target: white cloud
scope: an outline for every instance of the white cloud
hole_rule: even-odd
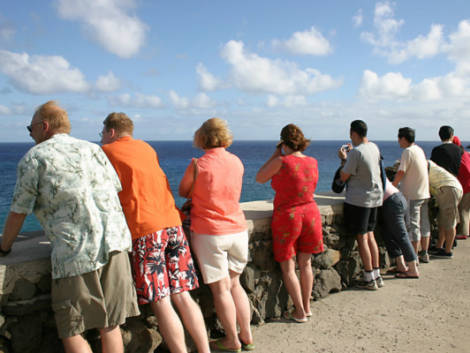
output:
[[[395,37],[400,27],[404,24],[404,20],[398,20],[394,19],[394,11],[390,2],[386,1],[387,2],[378,2],[375,7],[374,18],[374,26],[377,33],[375,34],[369,32],[365,32],[361,33],[361,37],[366,41],[375,46],[383,47],[387,47],[395,44]]]
[[[465,75],[470,75],[470,20],[465,20],[460,22],[457,31],[449,35],[449,43],[446,49],[448,53],[450,59],[456,63],[456,70],[458,74]]]
[[[211,108],[211,107],[215,106],[215,102],[205,93],[198,93],[194,98],[192,102],[193,102],[193,106],[196,108],[203,109]]]
[[[295,63],[286,61],[268,59],[246,51],[242,42],[233,40],[226,43],[222,50],[221,55],[231,66],[231,80],[233,85],[242,90],[250,92],[278,94],[281,95],[311,95],[321,91],[337,88],[342,84],[341,80],[335,80],[330,76],[322,73],[317,70],[310,68],[303,70],[299,69]]]
[[[207,70],[207,69],[202,63],[198,63],[197,68],[196,66],[196,71],[199,77],[199,85],[202,90],[207,91],[212,91],[220,87],[221,83],[221,81]]]
[[[266,104],[268,107],[276,107],[278,105],[279,101],[279,100],[276,96],[272,95],[268,95],[267,99]]]
[[[363,13],[362,9],[359,9],[355,15],[353,16],[352,20],[354,27],[360,27],[362,25],[363,21]]]
[[[11,112],[10,108],[6,107],[7,106],[0,105],[0,115],[9,115]]]
[[[428,58],[434,56],[443,50],[444,44],[442,29],[442,25],[436,24],[432,25],[427,36],[419,35],[415,38],[407,41],[400,41],[396,39],[397,34],[400,28],[404,24],[404,20],[398,20],[394,18],[394,4],[387,1],[377,3],[375,8],[374,17],[374,21],[375,33],[369,32],[361,32],[361,38],[373,46],[375,53],[387,57],[389,62],[395,64],[401,63],[413,57],[420,59]]]
[[[379,77],[376,73],[365,69],[361,82],[359,93],[362,96],[374,99],[394,99],[407,96],[409,94],[411,86],[411,79],[404,78],[401,73],[386,73],[383,77]]]
[[[163,103],[160,97],[153,95],[146,95],[139,93],[137,93],[133,96],[127,93],[119,95],[108,97],[108,100],[111,105],[119,105],[128,107],[139,108],[159,108],[163,107]]]
[[[58,0],[58,13],[63,19],[79,21],[90,38],[96,41],[108,51],[121,57],[126,58],[134,56],[140,49],[144,43],[147,26],[136,16],[129,12],[136,6],[136,0]]]
[[[9,107],[5,106],[0,104],[0,115],[18,115],[25,114],[27,110],[26,106],[23,104],[13,104]]]
[[[121,85],[121,83],[119,79],[110,71],[105,75],[99,76],[96,82],[96,87],[99,91],[108,92],[114,91],[119,89]]]
[[[175,108],[180,109],[184,109],[188,108],[189,104],[189,100],[188,99],[184,97],[180,97],[175,91],[171,90],[169,93],[170,100],[175,107]]]
[[[20,90],[35,94],[45,94],[69,92],[84,92],[88,90],[89,86],[79,69],[71,67],[68,61],[60,56],[48,56],[34,55],[30,56],[25,53],[20,54],[3,50],[0,50],[0,72],[8,76],[13,85]]]
[[[289,95],[281,98],[273,95],[268,95],[267,99],[266,104],[268,107],[272,108],[280,106],[287,108],[290,108],[302,106],[306,106],[307,102],[305,96],[297,95]]]
[[[328,40],[317,30],[313,27],[309,28],[311,29],[301,32],[296,32],[287,40],[283,41],[275,39],[271,42],[275,48],[279,48],[287,51],[293,54],[308,55],[324,55],[329,54],[332,50],[331,46]]]
[[[405,61],[412,57],[415,57],[421,59],[432,57],[439,53],[444,45],[442,29],[442,25],[432,25],[427,37],[421,35],[410,41],[400,44],[403,48],[401,49],[393,50],[388,53],[389,61],[397,64]]]
[[[376,73],[365,69],[359,90],[359,94],[363,97],[374,100],[385,100],[394,101],[398,99],[404,100],[425,101],[435,101],[447,98],[452,98],[470,96],[470,92],[468,92],[467,81],[452,73],[443,76],[431,78],[427,78],[416,84],[412,84],[412,80],[404,77],[401,73],[388,73],[380,78]]]
[[[215,102],[205,93],[202,92],[198,94],[191,100],[187,99],[189,98],[179,96],[175,91],[171,90],[169,93],[170,100],[176,109],[182,110],[187,109],[194,109],[192,108],[201,109],[207,109],[215,106]]]

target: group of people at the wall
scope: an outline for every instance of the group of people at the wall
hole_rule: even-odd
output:
[[[0,248],[0,256],[8,256],[27,214],[34,212],[51,243],[52,284],[51,289],[52,304],[59,335],[67,352],[92,352],[81,333],[92,328],[99,328],[103,352],[123,353],[123,344],[119,326],[129,317],[140,315],[138,304],[149,304],[158,321],[160,331],[171,352],[186,352],[183,324],[192,337],[198,352],[255,350],[250,326],[251,314],[249,300],[239,280],[248,259],[248,236],[245,216],[239,205],[244,168],[240,159],[226,150],[232,143],[232,136],[225,121],[215,117],[208,120],[194,133],[194,145],[205,152],[203,156],[190,162],[179,185],[179,194],[190,200],[190,246],[182,225],[183,213],[177,209],[165,174],[159,165],[157,154],[149,144],[133,138],[133,121],[123,113],[110,113],[104,121],[101,136],[102,147],[70,136],[70,123],[66,111],[54,102],[50,101],[38,107],[27,129],[37,145],[28,151],[18,164],[16,185]],[[424,225],[427,217],[428,179],[440,206],[438,254],[449,257],[453,241],[457,206],[463,189],[455,183],[452,175],[432,162],[428,163],[421,149],[414,144],[414,130],[399,131],[400,145],[405,148],[399,170],[393,183],[381,177],[380,154],[376,145],[367,140],[367,126],[361,120],[351,123],[351,149],[340,149],[338,154],[342,162],[341,180],[346,183],[345,221],[357,238],[364,267],[364,288],[375,289],[383,284],[379,269],[378,249],[373,233],[377,217],[377,207],[384,205],[387,249],[397,262],[397,276],[419,277],[416,252],[421,244],[420,260],[428,262],[429,226]],[[311,256],[323,252],[322,220],[313,196],[318,180],[317,160],[302,153],[310,143],[297,126],[290,124],[281,129],[281,140],[268,160],[259,170],[255,180],[261,183],[270,181],[275,193],[272,227],[273,258],[280,263],[285,286],[294,304],[294,311],[285,313],[286,319],[301,323],[308,321],[313,280]],[[201,310],[188,292],[200,286],[191,251],[197,260],[202,278],[212,292],[216,314],[226,334],[223,338],[209,342]],[[469,199],[464,197],[462,223],[468,236],[468,219]],[[464,152],[461,165],[467,167],[465,177],[469,189],[469,157]],[[395,188],[400,181],[403,194]],[[296,264],[300,271],[300,281],[296,274]],[[407,213],[411,220],[405,224]]]
[[[389,255],[396,263],[396,278],[419,278],[418,263],[429,263],[430,257],[451,258],[455,239],[466,239],[469,234],[470,190],[470,154],[464,150],[458,138],[450,126],[442,126],[439,131],[442,144],[432,150],[431,159],[427,160],[425,153],[415,142],[415,131],[407,126],[398,130],[398,142],[403,151],[396,174],[391,182],[387,177],[381,162],[381,156],[378,147],[367,139],[367,125],[361,119],[351,122],[350,135],[352,144],[339,150],[338,155],[341,160],[340,182],[346,183],[344,210],[345,223],[352,235],[356,236],[364,270],[363,279],[358,285],[365,289],[375,290],[383,286],[384,282],[380,273],[378,249],[374,234],[379,207],[382,206],[383,224],[383,237]],[[438,207],[437,225],[439,234],[436,244],[430,249],[431,226],[428,211],[428,202],[433,195]],[[458,236],[455,235],[458,224]]]

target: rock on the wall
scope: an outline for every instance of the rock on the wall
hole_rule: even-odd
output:
[[[327,269],[335,265],[339,262],[341,258],[341,254],[340,251],[332,249],[327,249],[323,252],[313,257],[312,264],[315,267],[322,269]]]
[[[330,293],[335,292],[341,291],[342,287],[341,278],[335,269],[331,268],[321,270],[319,274],[315,276],[314,287],[312,293],[314,300],[325,297]]]

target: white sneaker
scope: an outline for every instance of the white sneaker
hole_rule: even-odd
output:
[[[372,281],[361,281],[357,283],[356,287],[359,288],[369,290],[377,290],[378,288],[377,284],[375,280],[370,280]]]

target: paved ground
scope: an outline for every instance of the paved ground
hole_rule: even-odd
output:
[[[385,287],[373,292],[357,290],[349,290],[333,294],[322,300],[312,303],[313,318],[306,324],[289,323],[285,321],[273,322],[254,328],[254,336],[257,353],[286,352],[375,352],[445,352],[470,352],[470,239],[459,242],[452,259],[431,259],[430,264],[420,264],[421,276],[419,280],[386,278]]]

